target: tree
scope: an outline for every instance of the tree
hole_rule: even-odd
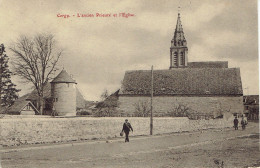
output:
[[[169,116],[174,117],[188,117],[188,116],[192,110],[187,105],[178,103],[173,106],[172,111],[171,109],[168,113]]]
[[[150,114],[151,110],[150,105],[148,101],[141,101],[137,103],[135,103],[135,110],[134,115],[137,117],[148,117]]]
[[[12,84],[11,77],[12,73],[9,69],[8,62],[9,58],[8,57],[5,53],[5,48],[3,44],[1,44],[0,47],[0,106],[8,108],[7,107],[11,106],[18,97],[17,93],[21,90],[15,88],[16,86],[13,82]]]
[[[14,56],[13,64],[14,68],[14,72],[23,79],[27,83],[31,83],[34,87],[37,92],[38,96],[38,108],[41,114],[43,113],[44,97],[43,93],[44,89],[44,84],[48,82],[52,73],[57,70],[56,66],[61,55],[62,51],[58,50],[55,43],[54,36],[50,34],[41,34],[31,38],[25,36],[21,36],[18,40],[10,49],[13,52]]]
[[[108,91],[106,90],[104,90],[100,97],[101,97],[102,101],[97,104],[96,106],[97,110],[94,114],[94,116],[99,117],[113,117],[118,115],[117,106],[118,108],[118,94],[119,90],[109,96]]]
[[[231,107],[232,106],[228,105],[224,106],[221,102],[219,102],[215,105],[217,106],[216,109],[217,109],[214,113],[214,118],[223,118],[224,115],[230,113]]]
[[[109,97],[109,94],[107,89],[105,89],[103,93],[102,93],[100,97],[102,102],[103,101],[108,97]]]

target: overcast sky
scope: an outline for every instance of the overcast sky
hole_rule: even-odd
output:
[[[249,89],[244,90],[244,94],[258,94],[258,63],[257,0],[251,0],[177,0],[112,0],[110,1],[102,0],[25,0],[21,1],[7,0],[0,0],[0,43],[5,43],[6,49],[21,35],[33,36],[38,33],[50,33],[54,34],[59,47],[65,50],[60,61],[60,67],[64,66],[67,71],[76,79],[79,88],[84,96],[88,100],[99,100],[101,94],[106,88],[110,93],[119,89],[126,70],[131,70],[150,69],[151,65],[154,65],[154,69],[168,69],[170,62],[169,50],[171,41],[176,24],[179,4],[181,7],[181,19],[189,51],[188,57],[189,61],[229,61],[229,67],[240,67],[243,88],[249,87]],[[127,18],[119,17],[92,17],[80,18],[76,17],[77,13],[86,14],[94,14],[98,13],[109,14],[117,14],[122,12],[134,14],[136,16]],[[31,87],[21,84],[21,79],[15,77],[14,81],[22,91],[19,93],[22,95],[28,92]],[[72,17],[66,18],[57,17],[57,14],[66,14]],[[12,59],[12,53],[7,49],[7,55]]]

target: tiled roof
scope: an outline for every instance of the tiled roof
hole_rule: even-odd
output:
[[[112,94],[105,99],[105,100],[100,102],[96,104],[96,108],[102,108],[108,106],[116,107],[117,106],[118,96],[120,90],[118,90]]]
[[[43,90],[43,96],[46,100],[46,98],[50,98],[51,96],[51,86],[50,82],[46,82],[44,85]],[[28,94],[27,99],[28,100],[37,100],[38,98],[37,90],[36,89],[34,90],[30,93]]]
[[[28,104],[30,104],[33,108],[35,111],[35,112],[39,114],[39,112],[36,108],[30,101],[26,100],[26,96],[24,96],[20,98],[15,101],[14,103],[7,111],[8,114],[19,114],[24,107]]]
[[[208,94],[213,95],[243,95],[240,73],[240,68],[177,68],[179,69],[163,70],[154,70],[154,95],[204,95]],[[119,94],[120,95],[149,95],[151,86],[151,70],[139,70],[137,71],[127,71],[125,74]]]
[[[68,73],[64,70],[63,70],[50,82],[53,83],[76,83],[76,81],[72,79]]]
[[[188,62],[188,68],[228,68],[228,61],[210,61],[208,62]]]

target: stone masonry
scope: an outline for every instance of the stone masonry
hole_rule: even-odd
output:
[[[81,117],[77,118],[20,118],[0,119],[0,145],[7,146],[26,144],[51,143],[60,142],[65,142],[96,139],[105,139],[115,137],[119,137],[125,118],[113,117],[103,118],[86,118]],[[188,131],[202,130],[205,129],[216,128],[233,127],[233,118],[228,119],[190,120],[185,117],[172,118],[158,117],[154,117],[154,135],[159,134]],[[129,121],[133,127],[134,131],[135,132],[129,136],[138,135],[149,135],[150,118],[136,117],[128,117]]]
[[[241,96],[234,97],[228,96],[224,96],[220,97],[216,96],[202,97],[190,97],[186,96],[182,97],[168,96],[155,96],[153,99],[153,107],[154,115],[157,116],[165,116],[167,112],[170,112],[175,106],[179,104],[184,105],[188,107],[194,111],[199,113],[214,114],[212,115],[217,114],[219,110],[222,110],[223,112],[227,112],[231,114],[236,113],[243,113],[243,97]],[[120,96],[119,99],[119,108],[122,113],[126,113],[130,116],[134,115],[134,113],[136,109],[136,104],[140,103],[141,102],[147,102],[148,106],[150,106],[150,97],[146,96]]]

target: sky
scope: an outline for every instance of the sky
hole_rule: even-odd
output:
[[[179,9],[183,28],[189,49],[188,58],[189,62],[200,61],[229,61],[229,67],[240,67],[243,89],[245,94],[259,94],[258,47],[257,0],[251,0],[181,0],[87,0],[6,0],[0,0],[0,43],[4,43],[9,60],[15,59],[12,53],[8,48],[12,46],[22,34],[31,37],[41,33],[50,33],[54,35],[58,48],[64,50],[58,66],[60,70],[64,67],[73,77],[77,81],[77,85],[86,100],[99,100],[102,93],[106,89],[111,93],[119,89],[126,70],[149,70],[153,64],[154,69],[168,69],[170,64],[170,44],[175,28]],[[20,96],[30,91],[32,86],[23,84],[21,78],[14,76],[13,81],[21,91]],[[95,17],[77,17],[77,14],[93,14]],[[134,16],[120,18],[119,13],[133,14]],[[96,14],[111,14],[111,17],[96,17]],[[57,17],[61,15],[70,15],[70,18]],[[117,17],[112,16],[117,13]]]

